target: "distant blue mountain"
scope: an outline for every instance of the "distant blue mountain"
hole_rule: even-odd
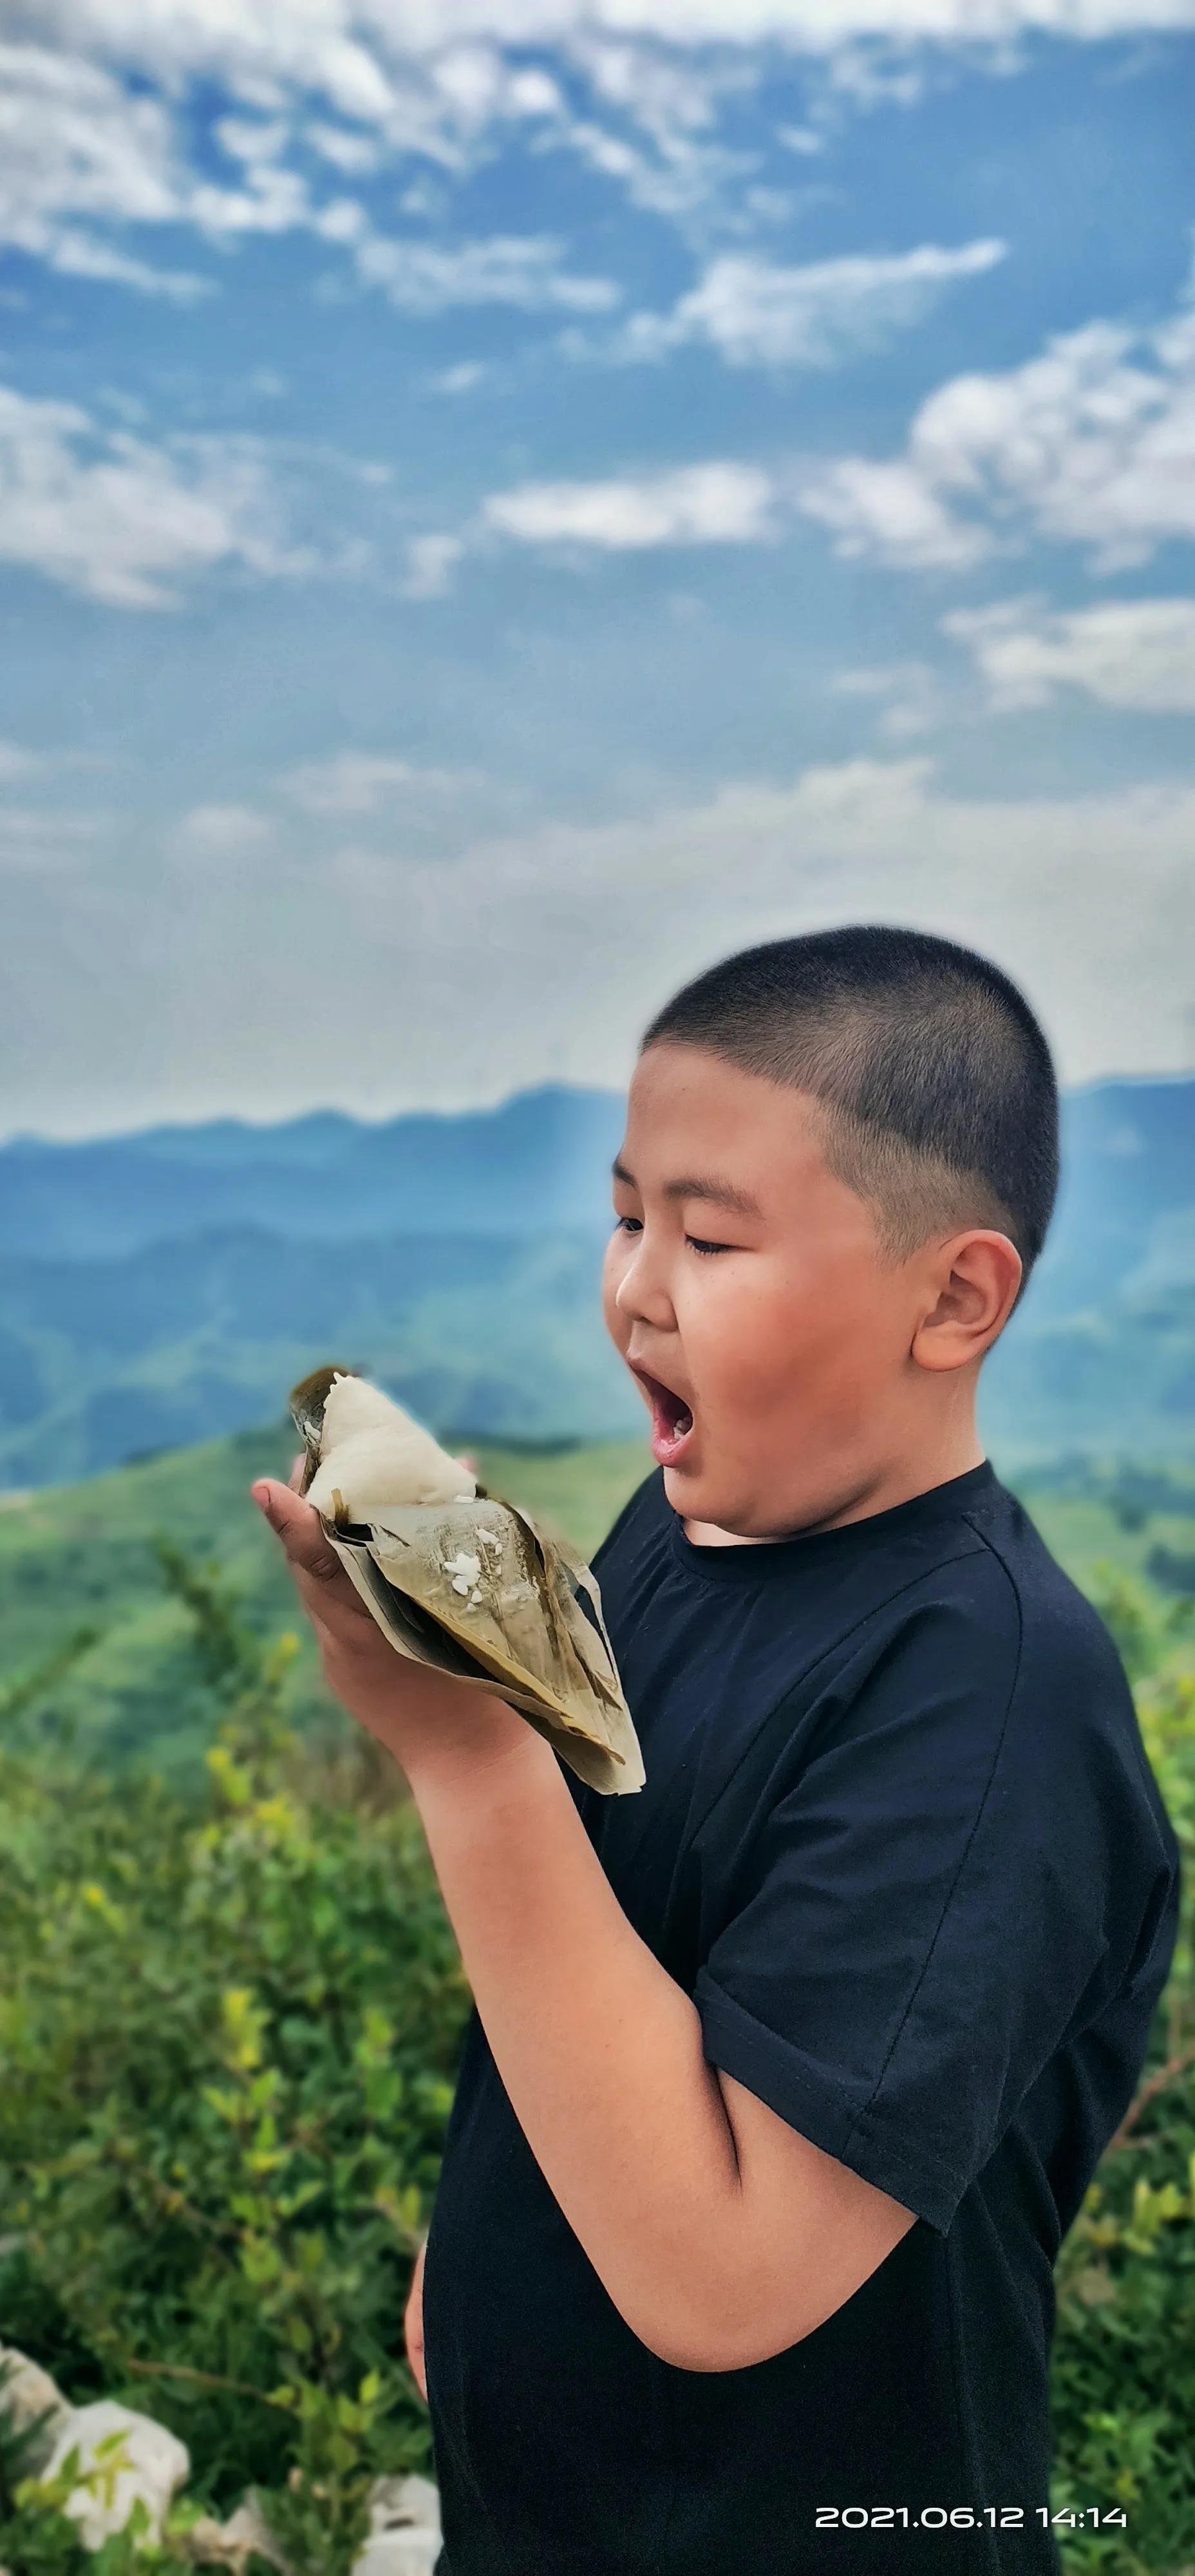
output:
[[[331,1111],[264,1128],[229,1120],[66,1145],[23,1137],[0,1149],[0,1486],[66,1480],[143,1453],[277,1418],[289,1383],[320,1359],[339,1357],[371,1370],[437,1429],[533,1437],[617,1435],[642,1428],[642,1406],[602,1330],[598,1293],[602,1249],[611,1224],[609,1167],[624,1127],[621,1094],[545,1085],[486,1110],[364,1123]],[[1033,1457],[1100,1448],[1158,1454],[1188,1445],[1195,1430],[1195,1080],[1100,1082],[1064,1101],[1064,1176],[1053,1230],[1021,1308],[984,1371],[984,1426],[999,1456]]]
[[[1062,1176],[1053,1226],[1023,1304],[1037,1324],[1072,1312],[1103,1310],[1113,1297],[1132,1299],[1164,1285],[1195,1284],[1195,1078],[1104,1081],[1069,1093],[1063,1100]]]
[[[498,1235],[605,1224],[610,1206],[609,1166],[623,1130],[621,1094],[547,1085],[515,1096],[493,1108],[459,1113],[414,1113],[373,1125],[327,1111],[266,1128],[228,1120],[198,1126],[156,1128],[125,1136],[69,1144],[21,1137],[0,1150],[0,1241],[9,1251],[70,1260],[134,1252],[152,1244],[215,1227],[253,1226],[290,1240],[390,1238],[406,1234]]]

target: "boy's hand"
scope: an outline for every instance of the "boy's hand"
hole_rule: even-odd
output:
[[[289,1485],[273,1479],[259,1479],[250,1490],[281,1544],[318,1643],[325,1680],[339,1703],[388,1749],[412,1780],[431,1769],[438,1773],[458,1767],[467,1774],[511,1758],[528,1761],[552,1752],[520,1715],[499,1698],[398,1654],[381,1632],[325,1538],[318,1514],[298,1493],[303,1461],[294,1462]]]
[[[426,2404],[427,2397],[422,2308],[422,2296],[426,2241],[426,2235],[420,2246],[414,2269],[404,2316],[405,2344],[408,2364]]]

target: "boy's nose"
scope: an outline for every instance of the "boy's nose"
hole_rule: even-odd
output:
[[[640,1244],[619,1281],[615,1294],[616,1307],[631,1320],[639,1319],[662,1330],[671,1329],[674,1323],[671,1299],[662,1281],[653,1274]]]

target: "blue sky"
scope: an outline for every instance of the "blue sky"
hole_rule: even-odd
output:
[[[0,1130],[73,1134],[231,1112],[265,1119],[327,1100],[375,1116],[415,1103],[463,1105],[545,1078],[624,1082],[642,1021],[680,980],[731,947],[844,918],[914,921],[985,948],[1018,976],[1047,1021],[1067,1079],[1191,1064],[1195,669],[1195,0],[472,0],[273,0],[43,0],[7,11],[0,60],[0,866],[5,898]]]

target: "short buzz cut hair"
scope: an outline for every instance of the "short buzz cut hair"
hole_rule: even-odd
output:
[[[688,983],[654,1016],[639,1049],[667,1042],[701,1046],[742,1069],[812,1095],[821,1106],[824,1156],[835,1175],[873,1206],[880,1242],[894,1259],[904,1259],[934,1233],[985,1225],[1010,1236],[1022,1260],[1022,1292],[1045,1239],[1059,1180],[1058,1093],[1051,1048],[1019,988],[987,959],[944,938],[899,927],[853,925],[754,946],[717,963]]]

